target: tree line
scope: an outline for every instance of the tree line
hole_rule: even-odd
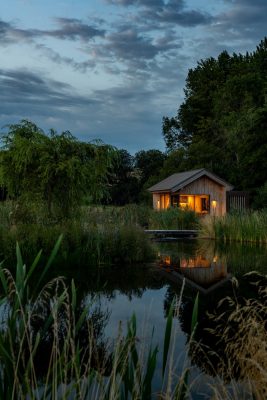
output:
[[[239,190],[247,190],[251,192],[252,196],[259,193],[267,195],[267,174],[266,170],[267,150],[267,38],[264,38],[253,52],[244,54],[237,54],[229,55],[227,51],[223,51],[217,58],[209,58],[198,62],[195,68],[189,70],[184,91],[185,95],[184,101],[179,108],[175,117],[163,117],[163,132],[167,151],[173,158],[176,153],[178,162],[177,166],[178,170],[205,167],[221,176],[230,182]]]

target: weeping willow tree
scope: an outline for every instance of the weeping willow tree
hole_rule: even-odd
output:
[[[22,202],[39,201],[46,205],[50,215],[57,210],[63,215],[68,216],[73,209],[80,205],[84,197],[88,196],[94,204],[100,201],[107,195],[107,180],[116,159],[116,151],[112,146],[106,145],[101,142],[89,143],[78,141],[68,130],[58,135],[53,129],[47,134],[32,122],[23,119],[20,124],[10,125],[7,134],[3,135],[0,156],[0,178],[2,187],[6,188],[9,196]]]

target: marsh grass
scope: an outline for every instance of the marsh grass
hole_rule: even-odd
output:
[[[215,217],[208,216],[203,219],[201,224],[200,237],[207,237],[226,242],[230,242],[237,241],[243,243],[247,242],[262,243],[267,243],[267,211],[252,211],[254,212],[239,213],[227,214],[221,217]]]

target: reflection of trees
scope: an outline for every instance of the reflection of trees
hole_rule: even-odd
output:
[[[108,351],[108,342],[104,335],[104,330],[108,321],[109,315],[107,311],[103,311],[100,307],[92,305],[83,317],[84,309],[82,305],[77,307],[74,316],[70,311],[69,304],[62,304],[57,315],[53,317],[53,323],[45,329],[45,334],[38,346],[35,356],[35,372],[38,377],[46,376],[51,360],[52,355],[56,348],[59,353],[64,352],[64,344],[68,341],[74,340],[72,345],[74,349],[80,349],[80,364],[81,372],[88,367],[90,361],[90,368],[97,369],[106,372],[109,367],[111,358]],[[33,319],[32,324],[32,335],[36,337],[50,318],[51,312],[49,304],[42,304],[40,308],[40,314]],[[76,326],[73,320],[77,321],[82,320],[81,325],[72,338],[69,337],[72,329],[76,330]],[[72,355],[70,351],[68,361],[71,362]]]
[[[121,268],[111,267],[90,269],[90,274],[86,271],[72,271],[70,278],[74,276],[77,284],[77,308],[75,318],[78,321],[83,311],[85,306],[88,306],[87,316],[77,334],[76,340],[80,347],[83,360],[91,359],[91,366],[101,370],[105,367],[105,372],[108,373],[111,359],[108,350],[109,344],[104,331],[109,318],[109,311],[101,306],[101,299],[113,300],[118,293],[127,295],[130,300],[134,297],[141,297],[148,288],[159,289],[166,283],[154,266],[143,266],[139,265],[134,266]],[[54,333],[51,329],[46,335],[46,340],[40,344],[36,358],[38,361],[38,375],[41,376],[45,374],[49,363]],[[58,331],[59,345],[62,349],[67,332],[68,326],[68,309],[62,309],[59,316],[60,322],[58,325]],[[41,310],[41,318],[35,320],[35,327],[37,332],[42,322],[46,320],[49,316],[49,308]],[[88,301],[84,301],[88,295]],[[66,279],[68,282],[68,275]]]
[[[166,278],[163,278],[159,270],[153,265],[133,265],[129,266],[111,267],[96,268],[92,268],[88,271],[84,270],[74,271],[69,274],[71,279],[74,278],[78,288],[78,293],[80,301],[88,292],[92,296],[100,294],[110,300],[116,297],[116,291],[127,296],[130,300],[134,297],[141,297],[147,289],[160,289],[166,282]]]

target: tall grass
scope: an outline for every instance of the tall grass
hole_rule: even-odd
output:
[[[261,276],[254,272],[247,274],[247,278],[251,279],[258,289],[258,297],[250,299],[238,299],[237,296],[224,298],[219,305],[218,311],[209,317],[214,321],[214,328],[211,333],[216,337],[223,347],[225,359],[219,363],[217,372],[222,376],[234,376],[238,375],[240,380],[246,384],[253,396],[250,397],[260,400],[267,398],[267,331],[266,326],[267,304],[267,299],[266,276]],[[216,398],[220,399],[218,388],[215,389]],[[238,286],[238,281],[233,282]],[[223,312],[219,313],[220,308]]]
[[[226,242],[238,241],[241,242],[267,243],[267,211],[255,211],[253,212],[227,214],[221,217],[207,217],[202,220],[200,236],[207,237]]]

